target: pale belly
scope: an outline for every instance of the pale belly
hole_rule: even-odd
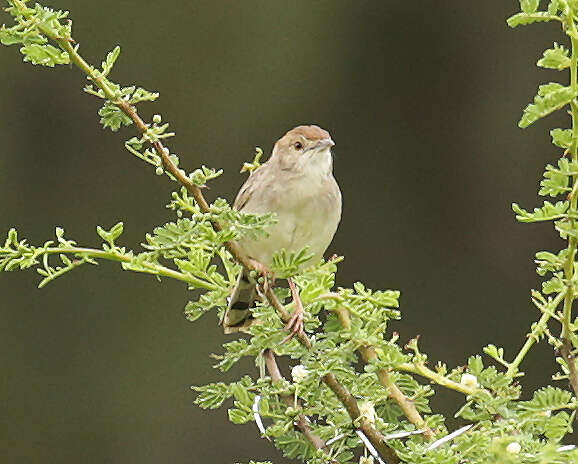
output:
[[[283,249],[290,252],[297,252],[305,247],[309,247],[309,252],[314,255],[308,264],[312,264],[320,260],[335,234],[341,215],[341,199],[338,190],[332,190],[328,193],[322,194],[318,192],[301,192],[289,189],[290,193],[286,195],[275,195],[276,198],[285,198],[275,204],[269,204],[267,210],[276,213],[278,222],[268,229],[269,236],[263,236],[256,239],[247,238],[239,241],[240,248],[248,256],[270,267],[273,254]],[[246,211],[262,213],[268,211]]]

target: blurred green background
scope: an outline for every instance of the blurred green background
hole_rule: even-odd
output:
[[[518,1],[465,2],[460,0],[384,1],[204,1],[52,0],[51,7],[71,9],[76,38],[85,57],[95,65],[118,43],[124,49],[112,79],[161,92],[160,101],[139,107],[146,118],[160,111],[178,135],[170,145],[189,169],[205,164],[226,170],[206,194],[233,199],[245,176],[237,173],[243,161],[253,157],[255,145],[269,152],[275,139],[299,123],[316,123],[329,130],[336,142],[335,173],[344,195],[343,220],[329,252],[346,255],[337,278],[339,286],[362,280],[372,287],[401,289],[403,320],[391,326],[405,340],[421,333],[421,346],[432,357],[458,366],[488,342],[503,346],[511,358],[537,314],[529,300],[529,288],[540,286],[531,260],[536,249],[558,250],[562,243],[549,226],[517,225],[509,206],[513,200],[533,208],[543,166],[561,155],[549,142],[548,129],[569,124],[565,115],[552,116],[521,132],[515,124],[539,83],[568,76],[534,68],[541,51],[563,36],[556,26],[548,24],[510,30],[504,20],[518,9]],[[225,340],[212,314],[191,325],[181,314],[189,296],[182,284],[124,272],[105,262],[99,267],[82,268],[39,291],[35,272],[0,274],[0,463],[226,463],[270,458],[277,463],[287,462],[259,435],[254,425],[232,426],[226,419],[226,409],[208,413],[195,407],[189,386],[222,379],[209,358]],[[175,186],[125,151],[121,142],[133,135],[131,127],[117,135],[98,127],[98,100],[82,93],[82,74],[65,66],[51,70],[22,63],[17,48],[0,48],[0,231],[14,226],[37,245],[52,237],[55,226],[63,226],[70,237],[83,244],[98,245],[95,224],[109,227],[121,219],[125,221],[125,244],[137,248],[147,230],[172,218],[164,208]],[[522,366],[530,372],[521,382],[530,390],[545,383],[556,369],[550,347],[538,344]],[[461,404],[461,396],[442,390],[433,400],[434,408],[452,414]],[[232,379],[256,369],[248,361],[226,377]]]

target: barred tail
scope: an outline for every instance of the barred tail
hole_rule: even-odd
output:
[[[223,318],[222,325],[226,334],[242,331],[251,325],[253,319],[249,310],[254,304],[256,297],[256,284],[249,279],[244,272],[241,272],[236,285],[231,295],[228,307]]]

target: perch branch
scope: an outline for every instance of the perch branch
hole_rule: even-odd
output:
[[[424,435],[427,439],[434,439],[434,432],[429,428],[413,403],[403,393],[392,379],[390,373],[385,369],[378,369],[377,376],[380,383],[389,393],[391,398],[398,404],[409,421],[415,425],[419,429],[425,430]],[[337,315],[343,328],[347,329],[351,329],[351,323],[349,311],[344,306],[339,306],[336,310]],[[370,363],[378,358],[377,354],[373,346],[363,346],[359,350],[365,363]]]
[[[321,449],[326,450],[326,444],[320,437],[315,434],[309,425],[307,419],[303,414],[299,414],[296,419],[295,425],[316,449]],[[273,383],[276,383],[284,379],[278,367],[273,351],[268,348],[263,354],[266,366]],[[281,398],[288,406],[293,406],[293,399],[291,395],[283,394],[282,393]]]
[[[398,464],[400,460],[393,450],[386,443],[384,437],[379,431],[374,428],[369,420],[361,415],[356,399],[353,396],[347,389],[340,384],[334,374],[328,373],[322,377],[323,382],[330,388],[346,409],[353,422],[359,421],[359,430],[361,430],[379,452],[388,462]]]
[[[116,96],[103,77],[94,72],[92,67],[81,57],[69,39],[52,36],[49,31],[44,31],[47,36],[59,44],[61,48],[69,54],[71,61],[87,75],[104,92],[105,96],[131,119],[141,134],[148,132],[148,127],[139,115],[134,107],[124,100]],[[203,213],[208,213],[210,208],[199,186],[195,185],[187,176],[185,172],[177,167],[170,158],[169,150],[165,148],[160,140],[153,140],[151,143],[157,154],[161,159],[164,167],[193,197]],[[355,399],[337,380],[333,374],[328,374],[322,379],[336,395],[348,410],[352,419],[357,419],[359,415],[359,410]],[[386,445],[381,434],[366,420],[362,420],[360,428],[365,434],[374,446],[378,450],[392,462],[397,463],[399,459],[393,450]],[[225,242],[226,249],[230,252],[234,259],[248,271],[260,271],[255,267],[255,262],[251,260],[241,252],[236,243],[232,242]],[[266,297],[271,305],[277,310],[285,323],[290,318],[289,314],[270,288],[266,292]],[[299,339],[307,348],[311,348],[311,343],[305,334],[300,334]],[[220,224],[214,221],[213,226],[217,231],[221,230]],[[356,410],[358,414],[353,414]]]

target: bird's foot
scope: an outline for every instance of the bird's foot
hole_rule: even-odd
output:
[[[281,343],[285,343],[287,342],[297,335],[300,336],[304,334],[304,310],[302,302],[297,288],[293,280],[289,278],[288,281],[293,301],[295,304],[295,309],[285,327],[285,331],[286,330],[290,332],[288,336]]]

